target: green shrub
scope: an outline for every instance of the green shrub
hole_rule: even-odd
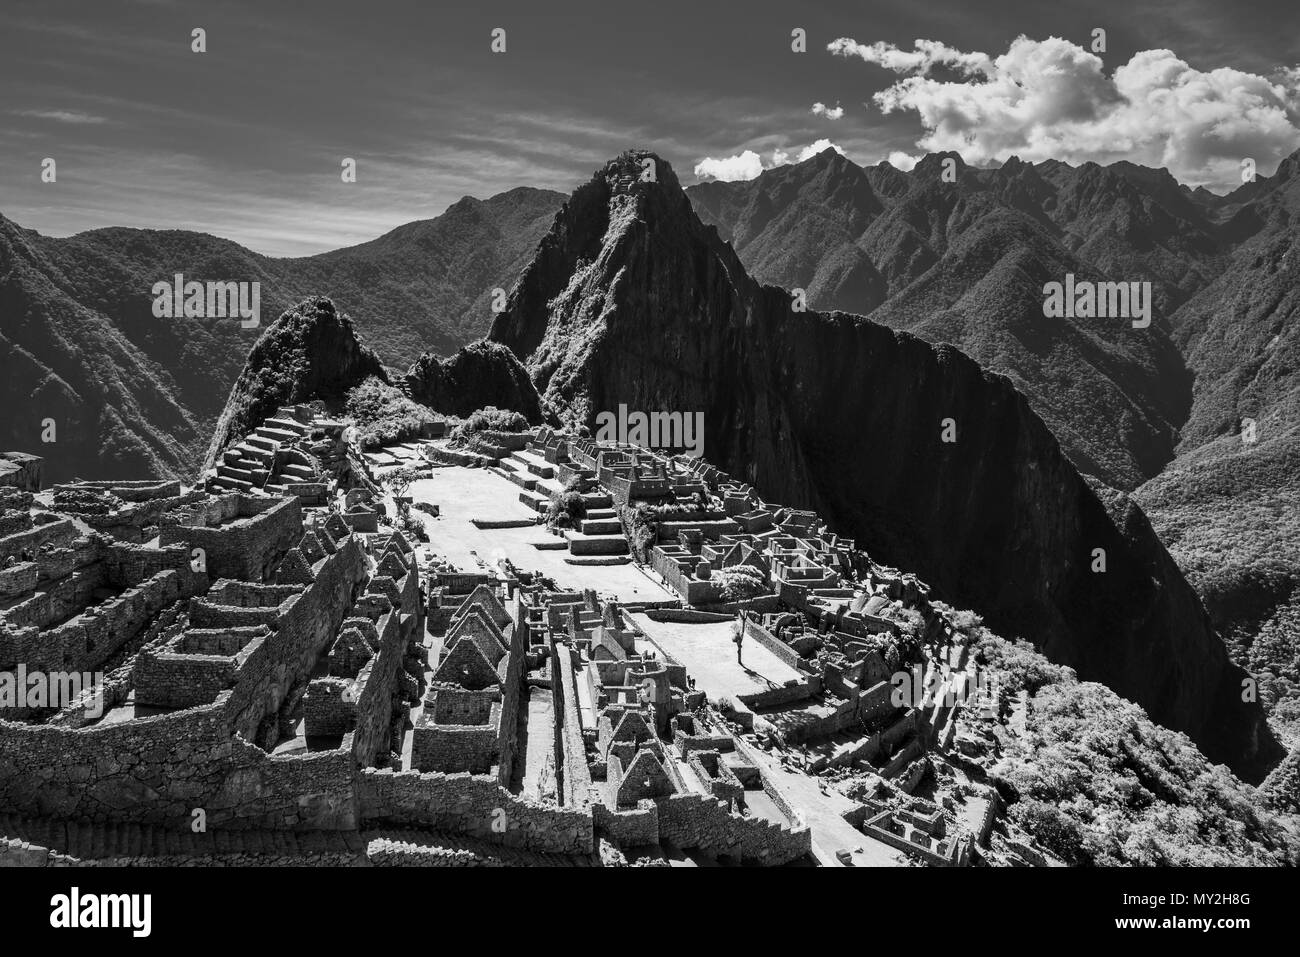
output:
[[[489,406],[472,413],[456,430],[465,435],[487,431],[510,432],[517,433],[526,431],[528,427],[527,419],[520,413]]]
[[[372,376],[348,392],[346,400],[346,412],[356,426],[358,441],[364,450],[383,445],[419,437],[425,424],[434,422],[437,418],[431,410],[413,401],[396,388]]]
[[[574,491],[564,491],[552,495],[547,517],[547,524],[556,527],[576,527],[587,515],[586,503],[581,494]]]
[[[748,565],[736,565],[722,569],[714,574],[714,578],[719,584],[726,601],[739,601],[767,593],[769,589],[765,575],[758,569]]]

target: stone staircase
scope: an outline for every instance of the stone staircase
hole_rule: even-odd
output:
[[[294,444],[309,434],[309,427],[295,418],[291,410],[281,408],[277,415],[267,419],[239,443],[223,452],[214,474],[209,475],[206,488],[211,491],[238,491],[248,493],[263,491],[273,494],[280,494],[285,490],[284,481],[311,481],[315,475],[309,466],[298,464],[287,464],[277,473],[275,469],[276,455],[282,445]]]
[[[578,530],[565,530],[564,536],[569,545],[569,551],[574,558],[584,558],[626,556],[630,550],[619,519],[612,508],[589,508],[586,518],[580,521]]]

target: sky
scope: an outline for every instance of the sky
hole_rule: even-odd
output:
[[[82,2],[5,0],[0,21],[0,214],[55,237],[110,225],[195,229],[231,239],[266,255],[299,256],[367,241],[405,222],[435,216],[466,194],[483,198],[520,185],[570,191],[623,148],[650,147],[671,163],[685,186],[708,178],[741,179],[831,144],[862,165],[888,160],[904,167],[930,149],[955,149],[976,166],[1020,158],[1109,162],[1120,158],[1168,168],[1183,182],[1224,192],[1236,184],[1241,159],[1250,157],[1264,176],[1300,144],[1300,3],[1115,0],[1070,4],[952,0],[814,3],[656,0],[653,4],[532,0],[519,3],[371,0],[365,2],[101,0]],[[343,159],[356,160],[356,182],[341,181]],[[791,50],[795,28],[806,31],[806,53]],[[505,52],[492,52],[493,29],[505,30]],[[44,159],[55,159],[55,182],[41,180]],[[205,31],[205,52],[192,50],[195,28]],[[1097,28],[1105,30],[1105,51],[1093,52]]]

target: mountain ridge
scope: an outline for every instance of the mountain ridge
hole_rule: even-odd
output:
[[[1068,463],[1056,439],[1007,377],[986,371],[958,350],[846,313],[793,312],[789,293],[754,281],[717,229],[700,221],[668,164],[647,152],[629,152],[610,163],[576,191],[513,290],[489,337],[507,345],[526,362],[545,401],[571,424],[591,426],[599,409],[700,410],[708,423],[706,455],[723,468],[765,489],[778,500],[814,509],[887,562],[914,569],[957,603],[983,609],[994,626],[1030,639],[1054,659],[1144,705],[1156,720],[1190,734],[1212,756],[1257,779],[1281,754],[1258,709],[1237,700],[1242,671],[1230,663],[1198,600],[1132,500],[1101,486],[1102,496]],[[1087,571],[1093,548],[1109,555],[1104,579]],[[945,418],[956,418],[959,440],[945,447],[941,438]],[[641,182],[642,163],[655,163],[655,182]],[[840,382],[860,382],[870,386],[845,393]]]

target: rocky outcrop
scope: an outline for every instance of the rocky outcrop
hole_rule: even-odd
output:
[[[632,152],[617,158],[574,194],[516,285],[490,336],[524,358],[545,401],[571,423],[594,426],[596,413],[619,408],[704,413],[704,455],[782,503],[815,509],[836,529],[852,536],[877,559],[915,570],[955,605],[975,607],[1000,634],[1029,639],[1049,657],[1143,705],[1156,721],[1189,734],[1211,758],[1256,781],[1282,756],[1256,704],[1240,701],[1243,672],[1230,663],[1198,600],[1134,504],[1112,493],[1100,498],[1063,454],[1055,437],[1012,384],[948,345],[935,346],[857,316],[794,311],[788,293],[752,281],[731,248],[698,220],[669,165],[651,154]],[[1105,571],[1092,570],[1104,552]]]
[[[318,399],[341,401],[348,390],[373,375],[388,383],[388,377],[377,355],[359,342],[349,317],[338,311],[330,298],[309,298],[283,313],[256,342],[222,412],[203,469],[212,468],[223,450],[240,439],[283,405]]]
[[[406,389],[411,398],[440,413],[465,417],[480,409],[490,406],[523,414],[531,424],[543,420],[540,399],[527,371],[510,349],[496,342],[480,340],[462,348],[453,356],[442,358],[427,352],[408,371],[405,381]]]

